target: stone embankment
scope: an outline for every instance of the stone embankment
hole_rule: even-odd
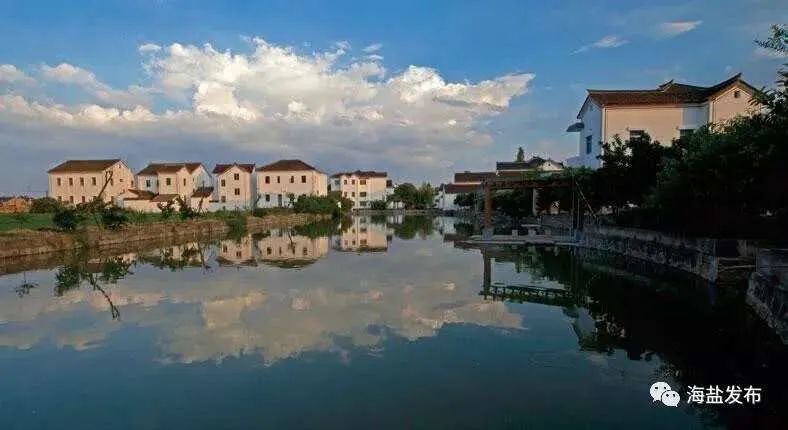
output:
[[[86,249],[102,249],[123,248],[133,243],[155,242],[160,244],[172,243],[192,240],[207,240],[224,238],[231,230],[230,226],[222,220],[212,219],[202,219],[180,222],[159,222],[128,225],[117,231],[104,230],[93,227],[74,233],[67,233],[52,231],[17,231],[0,235],[0,265],[7,263],[6,259],[12,259],[37,255]],[[323,219],[325,216],[308,214],[288,214],[286,215],[274,215],[261,218],[247,216],[246,227],[251,232],[273,228],[284,228],[303,225]]]

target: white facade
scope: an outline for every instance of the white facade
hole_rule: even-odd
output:
[[[291,207],[290,195],[295,199],[302,195],[326,196],[328,191],[328,178],[326,174],[299,160],[281,160],[274,163],[258,168],[255,174],[257,208]]]
[[[68,160],[48,171],[48,196],[66,204],[74,205],[88,202],[97,197],[103,188],[102,200],[106,202],[118,202],[116,198],[128,189],[134,187],[134,175],[124,162],[118,159],[111,160]]]
[[[753,93],[752,87],[737,76],[713,87],[694,87],[670,82],[655,90],[617,91],[597,91],[591,90],[577,117],[579,121],[566,131],[579,132],[578,155],[565,160],[570,167],[600,168],[601,142],[610,142],[617,136],[624,141],[646,132],[655,141],[667,146],[684,134],[710,123],[720,123],[741,115],[749,115],[754,109],[750,103]]]
[[[255,181],[253,180],[254,164],[243,164],[236,163],[232,164],[217,164],[213,171],[215,177],[213,194],[208,211],[227,210],[248,210],[252,208],[256,194],[255,189]]]
[[[386,201],[387,197],[393,190],[385,172],[363,171],[358,171],[354,172],[345,172],[332,175],[330,183],[331,190],[341,192],[342,196],[353,201],[353,209],[368,209],[373,201]]]

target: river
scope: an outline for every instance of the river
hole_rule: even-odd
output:
[[[683,276],[637,272],[584,257],[577,249],[548,247],[471,249],[454,240],[463,225],[450,218],[398,217],[382,218],[356,217],[339,225],[328,224],[248,235],[211,243],[192,243],[111,257],[70,261],[64,265],[0,276],[0,429],[329,429],[712,428],[785,428],[788,351],[773,332],[745,306],[742,290],[717,288]],[[761,398],[734,404],[689,404],[688,392],[691,386],[752,387],[760,389]],[[648,390],[657,381],[666,382],[682,399],[675,408],[653,400]]]

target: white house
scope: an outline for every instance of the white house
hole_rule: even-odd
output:
[[[327,175],[301,160],[280,160],[273,163],[259,167],[256,172],[257,206],[265,208],[276,207],[288,207],[291,203],[289,198],[291,194],[295,199],[302,195],[326,196],[328,191],[328,179]]]
[[[103,160],[68,160],[54,167],[48,171],[48,196],[66,204],[74,205],[88,202],[102,193],[100,197],[106,202],[117,201],[119,196],[123,194],[127,189],[134,187],[134,177],[128,166],[121,159],[105,159]]]
[[[337,191],[341,192],[342,196],[353,201],[353,209],[362,209],[369,208],[371,202],[376,201],[386,201],[387,197],[393,190],[393,182],[387,178],[387,172],[367,171],[358,170],[353,172],[342,172],[332,175],[329,186],[331,191]]]
[[[646,133],[654,140],[666,145],[706,124],[723,122],[739,115],[747,115],[755,109],[751,104],[752,97],[756,90],[737,75],[710,87],[695,86],[668,81],[655,89],[641,90],[590,90],[577,116],[578,121],[567,128],[567,132],[579,133],[578,156],[567,159],[567,165],[574,167],[584,166],[598,169],[600,162],[601,142],[611,142],[617,134],[623,140],[639,137]]]
[[[251,208],[254,204],[255,192],[255,182],[253,179],[255,164],[247,164],[234,163],[230,164],[217,164],[212,172],[215,176],[214,183],[213,198],[211,204],[210,210],[246,210]]]
[[[177,162],[175,163],[151,163],[143,169],[137,173],[137,187],[126,191],[120,196],[125,208],[142,212],[160,212],[158,205],[172,202],[180,196],[186,203],[190,204],[195,191],[210,188],[211,178],[204,166],[198,162]]]
[[[442,184],[439,189],[437,200],[437,207],[444,211],[455,211],[465,209],[455,204],[455,200],[458,195],[474,193],[479,191],[480,185],[483,180],[495,176],[496,172],[474,172],[467,171],[459,173],[455,173],[453,183],[446,184]]]

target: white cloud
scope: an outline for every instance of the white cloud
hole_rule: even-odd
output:
[[[661,23],[658,27],[658,31],[660,35],[668,37],[672,37],[694,30],[703,23],[701,22],[703,21],[698,20],[694,21],[687,21],[665,22]]]
[[[369,54],[379,51],[383,47],[382,43],[373,43],[363,48],[362,51]]]
[[[97,79],[94,73],[82,68],[66,63],[62,63],[53,67],[45,64],[41,68],[42,74],[44,78],[50,81],[70,85],[75,85],[81,87],[98,100],[109,105],[115,105],[127,108],[132,108],[138,105],[149,103],[149,98],[148,91],[138,86],[131,86],[126,90],[122,90],[114,89]]]
[[[788,58],[788,52],[783,51],[779,51],[768,49],[761,47],[757,47],[754,51],[754,57],[762,59],[784,59]]]
[[[167,142],[166,150],[183,157],[196,150],[217,154],[216,159],[228,158],[226,154],[236,152],[249,157],[303,157],[330,171],[334,167],[383,168],[406,170],[424,178],[424,169],[444,164],[462,148],[470,150],[491,142],[493,137],[478,123],[509,108],[512,99],[526,93],[534,74],[525,73],[510,74],[476,82],[449,82],[434,68],[412,65],[395,74],[388,73],[380,58],[347,59],[345,52],[350,46],[341,43],[326,51],[305,54],[292,47],[273,44],[255,37],[246,51],[219,50],[208,44],[199,46],[174,43],[160,49],[141,49],[144,73],[150,86],[115,89],[100,80],[93,72],[68,63],[42,67],[42,76],[48,81],[77,86],[96,99],[96,104],[56,104],[57,95],[42,95],[40,99],[29,99],[14,95],[0,96],[0,124],[28,133],[37,132],[36,138],[64,150],[88,142],[112,139],[114,150],[121,152],[141,141]],[[79,141],[69,142],[60,131],[64,127],[79,131]],[[152,153],[140,155],[151,159],[164,155]],[[212,142],[203,147],[194,142]],[[151,106],[168,106],[168,110]]]
[[[600,39],[595,42],[581,47],[574,51],[573,54],[581,53],[593,49],[606,49],[619,47],[623,45],[628,43],[628,40],[622,38],[616,35],[609,35]]]
[[[0,64],[0,82],[15,84],[29,84],[34,82],[34,79],[27,75],[22,71],[17,68],[13,65],[7,64]]]
[[[162,49],[159,45],[151,43],[147,43],[140,46],[139,45],[138,51],[141,53],[151,53],[158,52]]]

